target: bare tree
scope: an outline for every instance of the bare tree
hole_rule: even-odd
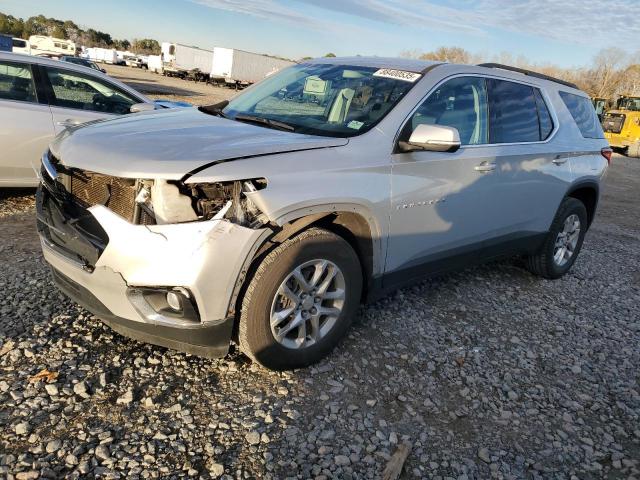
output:
[[[452,63],[458,63],[467,64],[472,62],[472,55],[464,49],[460,47],[448,47],[442,46],[431,52],[420,55],[419,59],[441,61]]]

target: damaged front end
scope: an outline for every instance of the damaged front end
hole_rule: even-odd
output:
[[[136,332],[145,331],[144,341],[195,352],[193,345],[217,347],[216,356],[228,347],[237,286],[241,282],[256,251],[273,232],[267,218],[252,199],[267,186],[266,179],[246,179],[226,182],[185,184],[168,180],[126,179],[72,169],[51,162],[47,156],[43,161],[37,205],[38,223],[45,258],[53,267],[55,281],[65,293],[122,333],[137,339]],[[198,336],[205,331],[224,332],[224,340]],[[181,344],[166,342],[166,337],[180,340]]]
[[[95,205],[103,205],[131,223],[141,225],[161,225],[218,219],[225,219],[242,226],[257,229],[269,221],[248,196],[265,188],[268,182],[263,178],[238,180],[218,183],[199,183],[186,185],[178,181],[158,179],[128,179],[68,168],[58,165],[55,185],[48,183],[59,192],[65,191],[72,201],[85,208],[89,208]]]

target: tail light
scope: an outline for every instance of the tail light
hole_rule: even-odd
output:
[[[601,150],[601,154],[607,161],[609,165],[611,162],[612,154],[613,152],[611,148],[607,147],[608,148],[602,148]]]

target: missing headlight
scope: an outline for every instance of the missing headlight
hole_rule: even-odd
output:
[[[264,178],[257,179],[241,180],[229,182],[194,184],[189,186],[195,212],[203,220],[208,220],[216,217],[224,209],[226,209],[222,217],[240,225],[255,228],[267,222],[263,214],[253,202],[246,195],[264,189],[267,183]]]

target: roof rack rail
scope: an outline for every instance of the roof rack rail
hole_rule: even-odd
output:
[[[525,69],[520,68],[501,64],[497,63],[483,63],[476,65],[481,67],[501,69],[515,72],[520,73],[525,75],[550,81],[564,85],[572,88],[579,89],[579,88],[576,84],[543,74]]]

